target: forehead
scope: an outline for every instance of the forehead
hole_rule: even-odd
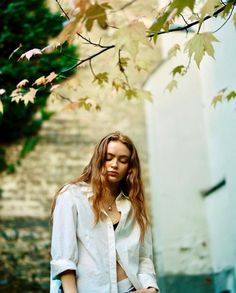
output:
[[[119,141],[111,141],[108,143],[107,152],[108,153],[109,153],[120,156],[130,156],[130,151],[126,145]]]

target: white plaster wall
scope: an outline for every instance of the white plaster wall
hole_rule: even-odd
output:
[[[177,65],[186,63],[184,56],[179,55],[177,59],[168,61],[162,64],[150,78],[146,84],[146,88],[152,92],[154,97],[154,103],[146,103],[146,111],[149,147],[152,203],[154,207],[153,217],[154,225],[154,240],[158,269],[160,276],[168,273],[200,274],[212,271],[217,272],[229,268],[236,267],[236,154],[236,102],[218,104],[215,110],[211,105],[212,98],[221,88],[228,87],[232,90],[236,88],[236,56],[236,36],[234,26],[228,24],[218,32],[218,37],[222,42],[216,45],[216,62],[210,58],[205,59],[199,72],[196,66],[192,66],[188,75],[179,81],[178,88],[171,93],[163,91],[170,78],[170,71]],[[174,44],[184,39],[182,34],[164,35],[158,39],[162,42],[163,55],[166,56],[169,48]],[[206,198],[201,197],[200,191],[216,184],[225,177],[227,185]],[[234,275],[229,273],[228,288],[235,292]],[[208,22],[209,30],[212,24]]]
[[[236,48],[236,33],[232,22],[228,22],[217,34],[217,37],[221,42],[216,45],[216,61],[208,59],[204,61],[201,77],[204,90],[203,94],[204,103],[204,107],[208,144],[209,164],[211,171],[211,184],[214,185],[224,177],[226,180],[226,184],[223,188],[206,198],[206,204],[211,243],[211,249],[213,257],[213,267],[215,271],[220,271],[226,268],[234,268],[236,272],[236,181],[235,177],[236,171],[236,105],[235,101],[221,103],[217,105],[214,110],[210,105],[211,98],[221,89],[227,87],[231,90],[236,90],[236,60],[235,56]],[[232,279],[236,277],[232,274],[229,274],[229,283],[233,283]],[[228,286],[233,292],[236,292],[236,285],[234,282],[234,289],[232,289],[233,285]],[[213,29],[210,21],[208,25],[209,30]],[[218,21],[218,27],[223,22]]]
[[[151,176],[152,201],[154,208],[153,217],[155,229],[154,238],[157,256],[159,274],[200,274],[209,272],[211,267],[207,225],[204,200],[200,192],[209,182],[209,173],[205,133],[201,87],[199,71],[195,67],[191,68],[188,75],[180,79],[177,89],[170,93],[164,90],[167,84],[171,80],[170,71],[176,66],[187,62],[184,56],[180,55],[177,60],[173,59],[162,64],[146,83],[146,88],[154,94],[154,102],[146,104],[146,110],[148,133]],[[163,54],[165,55],[169,47],[184,38],[182,34],[173,34],[158,40],[162,42]]]

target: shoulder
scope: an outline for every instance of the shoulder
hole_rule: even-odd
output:
[[[62,187],[58,194],[57,202],[58,201],[63,201],[65,200],[76,201],[85,196],[87,197],[92,191],[90,185],[84,182],[80,182],[76,184],[67,184]]]

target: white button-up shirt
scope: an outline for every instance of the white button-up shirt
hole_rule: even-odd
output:
[[[144,242],[140,244],[140,231],[139,226],[136,222],[129,198],[121,192],[116,199],[117,210],[121,212],[121,217],[118,225],[115,231],[111,220],[104,211],[101,219],[96,225],[94,222],[94,214],[91,206],[93,193],[90,186],[85,183],[66,185],[58,197],[56,203],[53,220],[51,251],[52,258],[51,263],[51,281],[50,292],[53,293],[57,292],[60,285],[59,274],[67,270],[75,270],[77,279],[77,289],[79,293],[117,293],[117,276],[116,265],[117,257],[120,264],[126,273],[129,279],[136,289],[151,287],[158,288],[156,281],[156,277],[152,257],[152,240],[150,227],[146,232]]]

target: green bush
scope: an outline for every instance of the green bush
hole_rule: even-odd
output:
[[[65,19],[57,13],[53,13],[48,9],[43,0],[36,0],[26,1],[22,0],[6,1],[0,1],[1,18],[0,16],[0,88],[6,89],[6,93],[1,98],[4,108],[4,113],[0,115],[0,143],[8,144],[25,137],[27,138],[36,134],[42,125],[43,121],[50,117],[50,113],[47,114],[45,110],[46,102],[49,95],[49,89],[45,87],[41,87],[37,92],[34,104],[29,102],[26,107],[22,100],[18,104],[15,102],[11,102],[10,94],[15,88],[18,83],[24,79],[28,79],[30,84],[43,75],[47,76],[52,72],[60,72],[74,64],[76,56],[76,47],[66,44],[51,53],[33,56],[30,61],[26,59],[18,61],[19,57],[28,50],[35,48],[41,49],[47,46],[49,39],[57,35],[61,30]],[[37,120],[34,116],[39,112],[41,116],[37,115]],[[12,56],[9,60],[10,54]],[[73,72],[67,73],[72,74]]]

